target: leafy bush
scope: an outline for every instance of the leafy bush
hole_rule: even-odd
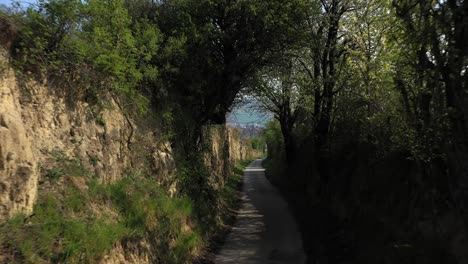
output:
[[[50,181],[55,182],[65,176],[78,176],[89,177],[90,173],[86,167],[82,163],[79,159],[75,158],[69,158],[63,151],[56,149],[50,151],[50,155],[54,161],[54,165],[50,168],[47,169],[43,168],[41,169],[46,173],[44,174]]]
[[[35,78],[40,81],[47,80],[48,84],[56,88],[60,88],[74,96],[92,103],[99,103],[102,98],[102,91],[107,91],[119,95],[125,106],[142,112],[146,111],[149,101],[141,92],[141,87],[145,80],[155,80],[158,75],[157,68],[149,63],[153,58],[158,50],[159,34],[158,30],[146,20],[129,16],[123,0],[89,1],[85,2],[77,0],[40,0],[36,6],[25,9],[14,9],[8,13],[4,12],[0,15],[14,21],[18,28],[18,37],[13,47],[13,62],[18,74],[24,78]]]
[[[56,181],[60,179],[65,174],[63,170],[60,168],[53,167],[53,168],[47,170],[45,174],[50,181]]]

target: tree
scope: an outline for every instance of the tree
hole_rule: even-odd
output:
[[[400,57],[398,64],[403,70],[397,70],[395,78],[395,84],[401,94],[410,124],[420,138],[418,144],[423,151],[415,153],[416,158],[426,163],[443,160],[449,175],[449,187],[450,193],[446,194],[456,207],[468,220],[467,203],[468,169],[466,161],[468,154],[468,137],[467,76],[468,52],[466,36],[468,28],[468,3],[464,1],[422,1],[416,0],[406,1],[394,0],[393,5],[400,22],[401,28],[400,43],[409,51]],[[437,186],[438,179],[431,183]]]
[[[342,77],[338,79],[341,89],[336,95],[336,101],[334,119],[336,124],[341,124],[334,130],[336,134],[341,132],[335,130],[339,129],[346,131],[354,131],[348,135],[355,137],[369,145],[380,145],[384,147],[389,145],[389,136],[393,127],[398,126],[396,122],[397,110],[400,104],[399,95],[394,89],[393,78],[392,55],[400,48],[392,42],[390,37],[395,25],[395,18],[392,14],[390,1],[353,1],[352,8],[342,18],[342,32],[345,36],[344,46],[345,52],[345,61],[341,67]]]
[[[140,28],[131,28],[132,20],[124,6],[123,0],[109,0],[101,1],[89,0],[86,6],[87,19],[83,26],[83,38],[86,42],[83,46],[83,52],[89,61],[88,61],[101,75],[99,79],[103,88],[107,85],[112,89],[134,99],[126,101],[134,105],[143,112],[147,105],[147,100],[138,93],[138,85],[143,79],[144,70],[140,68],[152,58],[152,49],[156,49],[156,43],[157,36],[155,30],[142,32],[135,30]],[[143,43],[138,43],[138,33],[142,33],[146,37],[151,38]],[[147,50],[145,45],[148,45]]]
[[[201,126],[209,124],[225,124],[225,118],[240,90],[248,85],[258,71],[275,61],[277,53],[296,42],[296,29],[303,25],[305,16],[304,11],[307,5],[306,1],[298,0],[285,2],[281,1],[221,0],[212,1],[204,0],[167,0],[161,2],[158,10],[159,14],[158,26],[164,36],[159,62],[163,88],[174,103],[171,107],[178,137],[177,144],[185,144],[184,149],[191,151],[198,149],[201,135]]]
[[[255,96],[263,109],[273,113],[275,119],[277,119],[280,125],[284,145],[287,164],[292,164],[296,147],[294,131],[295,125],[299,115],[303,111],[303,107],[304,100],[300,85],[297,79],[297,65],[294,65],[292,60],[287,60],[273,66],[265,68],[259,75],[256,85],[252,88],[252,92]]]
[[[316,10],[319,10],[309,16],[308,29],[309,36],[308,40],[309,44],[297,54],[295,56],[302,66],[305,73],[309,79],[310,94],[314,97],[313,102],[312,120],[314,128],[316,148],[320,153],[326,150],[328,144],[335,96],[338,91],[336,85],[341,73],[341,68],[346,54],[344,47],[344,35],[338,35],[341,31],[340,26],[340,22],[344,15],[350,8],[350,1],[344,0],[328,0],[321,1]]]

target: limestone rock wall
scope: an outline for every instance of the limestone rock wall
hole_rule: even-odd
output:
[[[18,80],[12,70],[7,67],[0,75],[0,221],[5,220],[16,213],[31,214],[38,191],[42,191],[39,185],[44,173],[54,165],[52,153],[57,152],[65,156],[79,161],[93,175],[98,175],[101,182],[108,183],[118,180],[131,168],[150,165],[156,181],[161,183],[175,175],[175,164],[169,144],[159,141],[156,129],[149,127],[140,126],[141,121],[125,116],[116,102],[111,98],[106,99],[106,107],[98,112],[87,103],[68,97],[53,89],[46,83],[38,83],[30,82],[19,87]]]
[[[137,170],[142,167],[149,168],[156,181],[166,188],[170,195],[178,191],[174,179],[176,168],[172,150],[168,142],[161,141],[156,124],[152,124],[146,119],[140,119],[125,114],[119,107],[119,103],[109,96],[102,95],[106,107],[98,110],[84,102],[76,99],[47,83],[21,83],[8,66],[5,55],[0,55],[0,64],[4,70],[0,71],[0,222],[17,213],[31,214],[38,192],[46,191],[40,185],[41,179],[46,171],[56,165],[52,157],[54,152],[79,161],[92,174],[98,176],[102,183],[111,183],[123,177],[128,170]],[[253,157],[255,154],[245,145],[236,129],[219,126],[205,128],[208,149],[205,160],[212,174],[212,183],[222,183],[231,172],[235,162]]]
[[[222,184],[231,173],[233,168],[237,162],[255,158],[260,158],[261,155],[255,151],[248,145],[246,141],[241,138],[240,133],[237,128],[221,126],[206,127],[204,133],[209,149],[205,157],[205,162],[212,172],[213,178],[212,180]]]
[[[9,72],[0,79],[0,220],[10,217],[12,214],[20,212],[31,213],[37,193],[37,186],[39,173],[37,167],[37,156],[34,150],[33,143],[34,141],[33,136],[30,132],[22,115],[22,109],[19,99],[19,91],[17,88],[14,76],[12,76],[12,72]]]

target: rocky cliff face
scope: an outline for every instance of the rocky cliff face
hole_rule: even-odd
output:
[[[22,115],[22,107],[19,100],[19,91],[16,85],[15,78],[10,70],[0,80],[0,220],[5,219],[18,212],[31,213],[32,209],[37,193],[38,177],[37,156],[33,148],[33,136],[29,133],[25,120]]]
[[[175,192],[176,185],[172,184],[176,169],[170,144],[161,140],[157,127],[143,120],[125,114],[119,107],[119,103],[109,96],[105,102],[106,106],[98,111],[86,103],[75,99],[56,89],[50,88],[52,84],[30,82],[19,85],[19,81],[12,70],[7,67],[5,56],[1,56],[3,68],[0,80],[0,221],[7,219],[15,213],[31,214],[38,191],[45,189],[40,186],[41,178],[54,167],[54,153],[77,161],[98,177],[102,183],[111,183],[121,178],[128,169],[137,169],[143,166],[149,167],[156,181],[166,188],[169,193]],[[206,156],[206,163],[216,177],[226,177],[235,161],[245,159],[253,155],[250,149],[243,146],[238,133],[232,128],[217,127],[205,129],[209,139],[210,151]]]
[[[129,146],[132,141],[131,134],[134,128],[118,109],[115,103],[111,101],[110,110],[103,110],[97,118],[87,103],[75,102],[71,106],[63,96],[47,88],[47,84],[31,83],[20,89],[14,74],[10,69],[3,74],[0,84],[0,193],[0,219],[5,219],[15,213],[21,212],[27,214],[31,212],[37,194],[41,173],[48,170],[52,165],[52,152],[58,152],[65,156],[78,160],[92,172],[99,176],[102,182],[111,182],[121,177],[124,173],[124,169],[131,165],[131,154]],[[155,166],[163,164],[167,167],[160,174],[167,176],[171,168],[169,158],[154,147]]]
[[[241,136],[239,130],[233,127],[213,126],[205,129],[204,134],[210,149],[205,156],[205,163],[211,171],[213,176],[219,178],[217,182],[223,183],[230,173],[233,166],[237,161],[259,157],[262,156],[241,140]]]
[[[0,224],[5,222],[5,227],[15,215],[22,214],[21,219],[37,219],[35,215],[39,214],[50,194],[62,204],[51,207],[59,213],[63,212],[65,202],[74,194],[81,199],[88,199],[89,195],[90,182],[96,182],[101,186],[114,186],[127,179],[126,175],[132,175],[143,172],[149,183],[154,183],[165,193],[166,197],[172,197],[177,191],[176,163],[171,145],[165,140],[157,121],[150,117],[139,117],[122,109],[119,100],[108,94],[99,95],[102,102],[97,106],[73,97],[66,87],[61,87],[53,83],[29,81],[17,77],[8,64],[7,53],[0,48]],[[208,181],[218,191],[238,161],[258,156],[241,138],[237,129],[220,126],[204,128],[205,160],[210,175]],[[115,241],[112,248],[99,258],[99,263],[154,263],[159,244],[144,236],[137,239],[128,239],[124,241]],[[62,218],[72,218],[81,223],[90,222],[82,217],[92,215],[101,219],[101,224],[108,225],[122,216],[116,207],[105,203],[99,205],[100,199],[81,202],[90,209],[82,215],[68,214]],[[10,238],[4,233],[3,245],[0,242],[0,263],[7,263],[14,260],[15,248],[7,248],[8,241],[17,239],[19,243],[24,240],[13,231]],[[173,226],[180,226],[182,234],[192,234],[188,215],[177,219]],[[28,234],[29,222],[25,222],[20,228],[23,234]],[[174,248],[175,238],[167,236],[165,243]],[[108,221],[106,215],[113,215]],[[197,253],[185,252],[189,255]],[[69,212],[75,209],[65,209]]]

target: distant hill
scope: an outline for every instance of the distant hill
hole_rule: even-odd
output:
[[[247,138],[258,136],[260,135],[267,122],[268,122],[272,119],[272,115],[268,113],[264,113],[259,111],[260,110],[256,110],[252,102],[248,104],[244,104],[235,108],[232,112],[228,114],[227,119],[227,125],[229,126],[238,127],[241,131],[242,137]]]
[[[268,121],[272,119],[272,115],[268,113],[263,113],[257,110],[255,110],[252,104],[246,104],[235,108],[232,112],[227,115],[227,121],[228,125],[239,127],[259,127],[263,128]]]

